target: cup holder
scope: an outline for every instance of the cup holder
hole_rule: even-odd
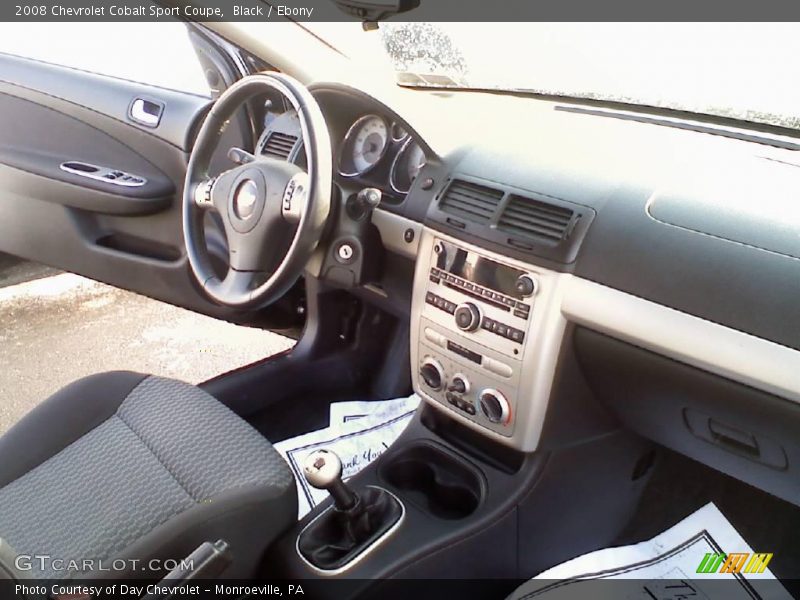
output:
[[[481,477],[475,468],[456,456],[429,444],[419,444],[408,447],[390,458],[381,470],[381,477],[405,499],[437,517],[450,520],[462,519],[473,513],[477,508],[482,498],[483,486]]]

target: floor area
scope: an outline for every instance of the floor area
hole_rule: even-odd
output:
[[[638,509],[617,543],[621,545],[635,543],[655,536],[681,520],[708,502],[713,502],[756,552],[772,552],[775,556],[768,566],[777,577],[792,582],[791,591],[796,598],[800,588],[800,548],[795,535],[800,529],[800,510],[787,502],[672,451],[662,449],[651,478],[648,483]]]
[[[274,333],[230,324],[77,276],[0,255],[0,414],[0,435],[34,406],[71,381],[98,372],[113,370],[132,370],[176,378],[192,383],[200,382],[291,348],[294,341]]]

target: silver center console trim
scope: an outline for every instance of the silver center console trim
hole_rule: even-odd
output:
[[[561,307],[566,285],[573,275],[559,273],[507,257],[427,228],[423,228],[416,267],[411,319],[411,365],[414,390],[427,402],[467,426],[504,444],[531,453],[538,447],[567,323]],[[432,287],[448,297],[451,302],[468,301],[469,297],[456,289],[444,288],[429,281],[435,240],[442,240],[502,264],[518,269],[535,277],[539,286],[534,297],[524,301],[531,304],[530,316],[525,325],[515,325],[526,328],[524,343],[518,344],[482,328],[471,332],[462,331],[455,325],[453,315],[426,302],[426,294]],[[478,381],[470,381],[473,390],[496,388],[509,400],[511,417],[507,424],[492,424],[477,409],[473,415],[470,402],[448,403],[444,395],[427,389],[419,375],[420,362],[432,356],[444,365],[449,379],[455,372],[473,376]],[[479,365],[450,350],[448,341],[481,355]],[[484,312],[494,319],[491,305],[483,305]]]

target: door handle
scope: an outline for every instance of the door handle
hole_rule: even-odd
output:
[[[130,118],[136,122],[146,126],[154,128],[158,126],[164,109],[164,105],[158,102],[148,100],[141,98],[135,98],[130,107],[129,114]]]

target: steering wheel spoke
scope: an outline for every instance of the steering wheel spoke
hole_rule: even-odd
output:
[[[242,271],[230,268],[225,277],[221,280],[215,277],[210,278],[205,285],[206,292],[207,291],[215,296],[221,296],[237,300],[241,303],[245,303],[249,302],[253,289],[253,284],[261,273],[250,271]]]
[[[202,181],[196,185],[195,185],[193,193],[193,198],[195,205],[202,210],[206,210],[214,207],[211,191],[215,180],[213,177]]]

